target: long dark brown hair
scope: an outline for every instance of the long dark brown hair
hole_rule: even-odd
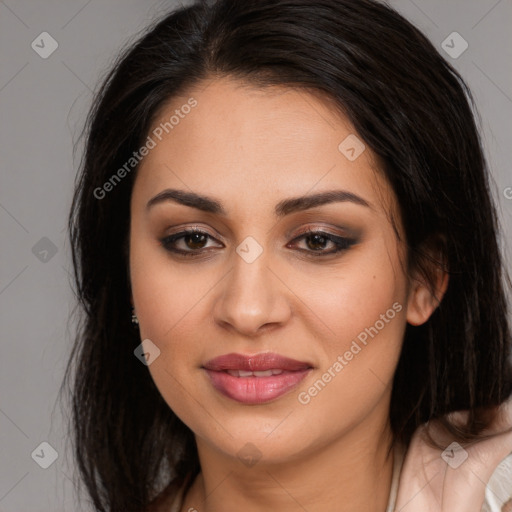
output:
[[[436,264],[449,272],[449,285],[441,304],[423,326],[407,325],[401,356],[395,375],[390,408],[390,420],[394,438],[407,444],[418,425],[462,408],[470,412],[466,424],[455,426],[442,419],[459,442],[477,440],[493,418],[494,407],[511,395],[510,334],[505,290],[510,284],[498,245],[499,225],[490,190],[489,176],[478,131],[473,96],[462,78],[418,29],[387,5],[371,0],[220,0],[216,2],[200,1],[166,15],[120,55],[97,92],[85,127],[86,143],[69,219],[69,226],[79,311],[77,335],[64,380],[70,383],[71,430],[78,470],[97,511],[144,511],[162,488],[176,489],[200,471],[194,435],[164,402],[148,371],[132,353],[141,342],[138,330],[131,325],[130,285],[128,269],[129,204],[136,167],[114,186],[105,198],[97,192],[145,141],[153,118],[168,100],[208,77],[232,76],[257,86],[279,85],[322,92],[350,119],[358,134],[382,161],[382,170],[397,196],[407,244],[407,270],[419,269],[433,286]],[[425,249],[433,239],[439,244],[440,259],[428,258]]]

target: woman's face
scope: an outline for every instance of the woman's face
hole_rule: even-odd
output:
[[[394,194],[378,169],[375,157],[356,137],[354,128],[317,95],[285,88],[257,90],[226,78],[209,81],[167,104],[150,130],[147,153],[137,172],[131,203],[130,270],[134,305],[140,324],[141,339],[150,353],[161,353],[147,366],[166,403],[195,434],[200,448],[227,457],[251,457],[274,462],[296,458],[339,440],[377,435],[386,427],[392,378],[399,356],[406,322],[420,323],[419,289],[409,284],[399,259],[405,255],[390,221],[391,210],[397,211]],[[201,233],[171,238],[192,227]],[[245,357],[225,357],[210,364],[216,357],[237,354]],[[259,363],[249,357],[264,354]],[[296,364],[280,360],[278,356],[295,360]]]

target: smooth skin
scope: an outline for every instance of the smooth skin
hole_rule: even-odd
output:
[[[280,510],[385,512],[390,490],[393,456],[387,456],[391,435],[388,413],[392,379],[399,357],[406,323],[424,324],[438,304],[418,275],[407,278],[403,264],[406,249],[398,240],[390,219],[393,213],[403,240],[403,233],[395,197],[369,147],[352,162],[337,147],[354,129],[326,98],[312,92],[283,87],[259,89],[229,77],[212,77],[166,104],[154,121],[154,127],[165,121],[192,96],[198,103],[146,156],[138,169],[131,200],[130,265],[132,299],[139,321],[141,340],[150,339],[162,352],[148,368],[166,403],[195,434],[202,471],[188,493],[181,511],[215,512]],[[213,388],[202,365],[213,357],[232,352],[247,354],[273,352],[311,364],[314,368],[295,390],[262,405],[245,405],[225,397]],[[403,307],[306,406],[298,401],[299,392],[308,390],[366,328],[373,326],[396,302]],[[366,200],[368,207],[345,200],[277,216],[274,207],[284,199],[343,189]],[[148,201],[166,189],[177,189],[207,196],[221,202],[227,214],[210,213],[169,200],[147,207]],[[183,257],[168,250],[160,240],[193,226],[208,234],[207,238],[180,238],[173,247],[195,254]],[[324,257],[337,246],[327,239],[298,236],[305,228],[355,240],[352,246]],[[250,236],[264,251],[250,264],[235,251]],[[248,442],[257,447],[260,458],[252,467],[245,464],[237,454]],[[439,273],[437,296],[441,298],[446,288],[447,276]]]

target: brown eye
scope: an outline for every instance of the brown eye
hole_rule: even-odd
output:
[[[325,232],[308,229],[292,241],[295,242],[305,240],[306,249],[302,251],[312,253],[313,256],[318,256],[331,255],[348,249],[353,245],[357,243],[357,239],[342,237]],[[331,244],[333,248],[330,252],[325,250],[327,244]]]
[[[318,234],[313,234],[306,237],[304,238],[310,243],[307,243],[308,247],[313,250],[318,250],[325,249],[325,246],[330,240],[326,237],[322,235],[317,233]]]
[[[192,249],[202,249],[206,241],[207,235],[198,233],[192,233],[184,236],[183,240],[186,246]]]
[[[214,239],[207,233],[194,228],[189,230],[184,230],[161,239],[162,246],[168,251],[187,256],[197,256],[201,253],[209,239]],[[181,247],[178,246],[181,242]]]

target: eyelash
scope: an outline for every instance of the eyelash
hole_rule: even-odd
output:
[[[313,235],[319,235],[336,245],[335,250],[327,251],[302,250],[302,252],[311,253],[307,256],[318,257],[324,257],[348,250],[353,245],[357,243],[355,239],[337,236],[320,230],[316,230],[308,228],[295,237],[292,242],[307,238]],[[187,236],[196,234],[205,235],[209,238],[214,239],[206,232],[195,228],[193,229],[186,229],[178,233],[173,234],[163,238],[160,241],[163,247],[168,251],[186,257],[196,257],[201,255],[201,249],[197,250],[183,251],[171,246],[173,243]]]

